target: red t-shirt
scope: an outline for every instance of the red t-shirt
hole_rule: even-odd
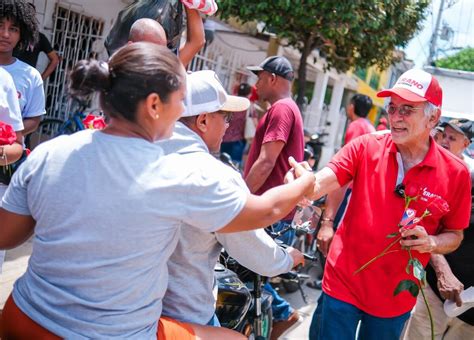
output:
[[[396,186],[398,167],[396,156],[397,149],[391,138],[391,134],[366,134],[342,148],[334,157],[328,165],[336,174],[339,184],[344,185],[353,179],[353,191],[345,216],[335,235],[327,258],[323,283],[323,289],[328,295],[351,304],[371,315],[379,317],[394,317],[410,311],[417,301],[407,290],[393,297],[393,293],[400,280],[415,278],[404,271],[409,259],[408,251],[402,250],[398,242],[392,249],[401,251],[391,253],[377,260],[362,271],[354,275],[355,271],[378,254],[395,239],[385,237],[391,233],[396,232],[404,210],[404,199],[393,192]],[[429,234],[436,234],[443,229],[465,229],[469,224],[471,202],[470,187],[470,175],[465,165],[458,159],[438,145],[431,138],[429,151],[423,161],[409,170],[405,175],[403,181],[404,185],[424,189],[424,195],[438,195],[449,204],[449,212],[443,215],[433,211],[433,215],[424,218],[419,224],[425,227]],[[416,217],[421,215],[427,206],[420,198],[409,206],[417,211]],[[413,254],[425,267],[429,261],[430,253],[420,254],[414,250]]]
[[[374,127],[368,119],[364,118],[361,117],[351,122],[348,126],[346,131],[345,140],[344,144],[347,144],[352,140],[358,137],[366,134],[371,133],[376,131]]]
[[[285,98],[274,103],[267,112],[260,120],[256,129],[255,137],[249,151],[249,155],[245,167],[244,176],[247,176],[250,169],[258,158],[262,144],[275,141],[283,141],[285,144],[276,161],[275,166],[265,182],[255,194],[259,195],[271,188],[283,184],[285,175],[290,168],[288,161],[289,156],[293,157],[298,161],[302,161],[304,154],[304,138],[302,116],[295,102],[290,98]]]

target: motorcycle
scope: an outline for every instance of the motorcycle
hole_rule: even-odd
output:
[[[274,298],[262,289],[264,282],[263,278],[259,275],[248,270],[242,266],[234,259],[230,257],[226,252],[221,253],[221,264],[217,264],[214,270],[215,275],[218,285],[218,293],[216,305],[216,314],[222,326],[231,329],[235,330],[246,336],[247,338],[261,340],[270,338],[272,323],[272,310],[271,305]]]
[[[323,138],[329,134],[325,132],[321,133],[315,133],[310,136],[309,139],[305,144],[305,157],[308,157],[308,162],[311,158],[311,166],[314,171],[317,170],[318,165],[321,157],[323,147],[325,144]],[[314,163],[312,162],[314,159]]]
[[[216,265],[214,271],[218,286],[218,293],[216,305],[216,314],[222,326],[238,331],[250,339],[261,340],[269,339],[272,328],[272,309],[271,307],[273,299],[272,295],[263,290],[263,285],[266,283],[267,279],[253,272],[242,266],[225,252],[221,253],[220,264]],[[301,294],[304,302],[307,303],[307,297],[301,285],[303,275],[296,272],[290,272],[279,275],[279,277],[298,281]],[[316,261],[316,258],[304,253],[305,260]],[[279,245],[283,247],[287,246],[283,244]],[[279,236],[275,234],[270,236]]]

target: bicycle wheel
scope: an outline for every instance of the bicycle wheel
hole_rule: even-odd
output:
[[[36,131],[35,131],[26,137],[25,142],[26,146],[31,150],[41,143],[51,139],[59,135],[64,134],[69,134],[73,133],[73,132],[70,126],[65,124],[62,120],[58,119],[44,119],[39,125]]]

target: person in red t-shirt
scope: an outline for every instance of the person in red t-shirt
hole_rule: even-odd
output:
[[[395,290],[401,280],[414,280],[413,274],[405,271],[410,258],[406,246],[410,249],[412,255],[425,267],[428,263],[431,254],[444,254],[454,251],[460,244],[463,237],[463,231],[469,224],[471,203],[470,186],[470,174],[463,162],[434,142],[429,133],[439,120],[442,101],[442,91],[437,80],[430,74],[421,70],[413,69],[404,73],[392,88],[378,93],[378,97],[390,97],[388,111],[391,133],[365,135],[344,146],[323,169],[316,174],[314,199],[337,189],[352,181],[353,191],[345,216],[333,238],[327,258],[323,282],[323,297],[313,317],[310,332],[310,339],[355,339],[357,326],[360,321],[359,336],[365,339],[398,339],[417,299],[406,290],[394,295]],[[418,217],[427,209],[432,213],[409,228],[398,228],[405,210],[405,189],[418,199],[410,202],[409,206]],[[400,231],[402,239],[391,248],[391,252],[380,258],[363,270],[357,271],[394,241],[386,235]],[[435,199],[444,204],[439,207],[449,206],[449,211],[428,204]]]
[[[371,98],[362,94],[356,94],[351,99],[349,104],[346,109],[347,116],[350,122],[347,128],[345,138],[345,145],[349,143],[356,138],[366,134],[371,133],[376,131],[371,122],[366,118],[371,110],[373,104]],[[326,203],[326,208],[328,212],[325,219],[322,220],[319,236],[323,241],[326,234],[326,228],[333,228],[338,226],[344,213],[353,187],[350,184],[340,189],[335,191],[328,195]],[[334,210],[337,211],[334,219],[326,217]],[[321,251],[326,257],[327,253],[327,248],[322,247]],[[324,242],[321,244],[328,244]]]
[[[379,120],[379,122],[376,128],[376,131],[382,131],[387,130],[389,129],[388,124],[387,118],[384,117],[386,116],[382,116]]]
[[[372,99],[365,95],[361,94],[357,94],[352,97],[350,102],[346,109],[346,113],[347,117],[350,122],[347,128],[345,138],[344,144],[348,144],[352,140],[367,133],[371,133],[376,131],[372,123],[366,118],[368,115],[372,106]]]
[[[269,189],[284,183],[284,178],[290,167],[287,159],[291,156],[299,162],[303,161],[304,153],[304,137],[302,117],[298,107],[291,97],[291,83],[294,78],[294,72],[290,63],[286,58],[279,56],[273,56],[266,59],[258,66],[252,66],[247,68],[258,75],[258,80],[256,84],[257,93],[260,99],[269,102],[271,106],[258,123],[254,139],[250,148],[247,161],[245,165],[244,177],[251,193],[259,195]],[[264,288],[271,292],[274,298],[272,305],[274,321],[271,339],[275,339],[299,319],[297,311],[293,311],[289,304],[277,294],[268,283]],[[290,224],[294,215],[294,211],[272,227],[276,231],[281,230]],[[295,233],[288,232],[283,235],[282,241],[290,245]]]

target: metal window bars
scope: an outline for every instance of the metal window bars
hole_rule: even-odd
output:
[[[67,93],[67,76],[72,67],[81,59],[94,58],[98,56],[93,47],[99,39],[102,44],[103,36],[104,21],[81,13],[72,9],[72,6],[65,3],[58,3],[56,6],[53,20],[52,45],[58,53],[60,57],[60,62],[57,68],[46,84],[45,92],[47,117],[67,120],[72,113],[71,102]]]

